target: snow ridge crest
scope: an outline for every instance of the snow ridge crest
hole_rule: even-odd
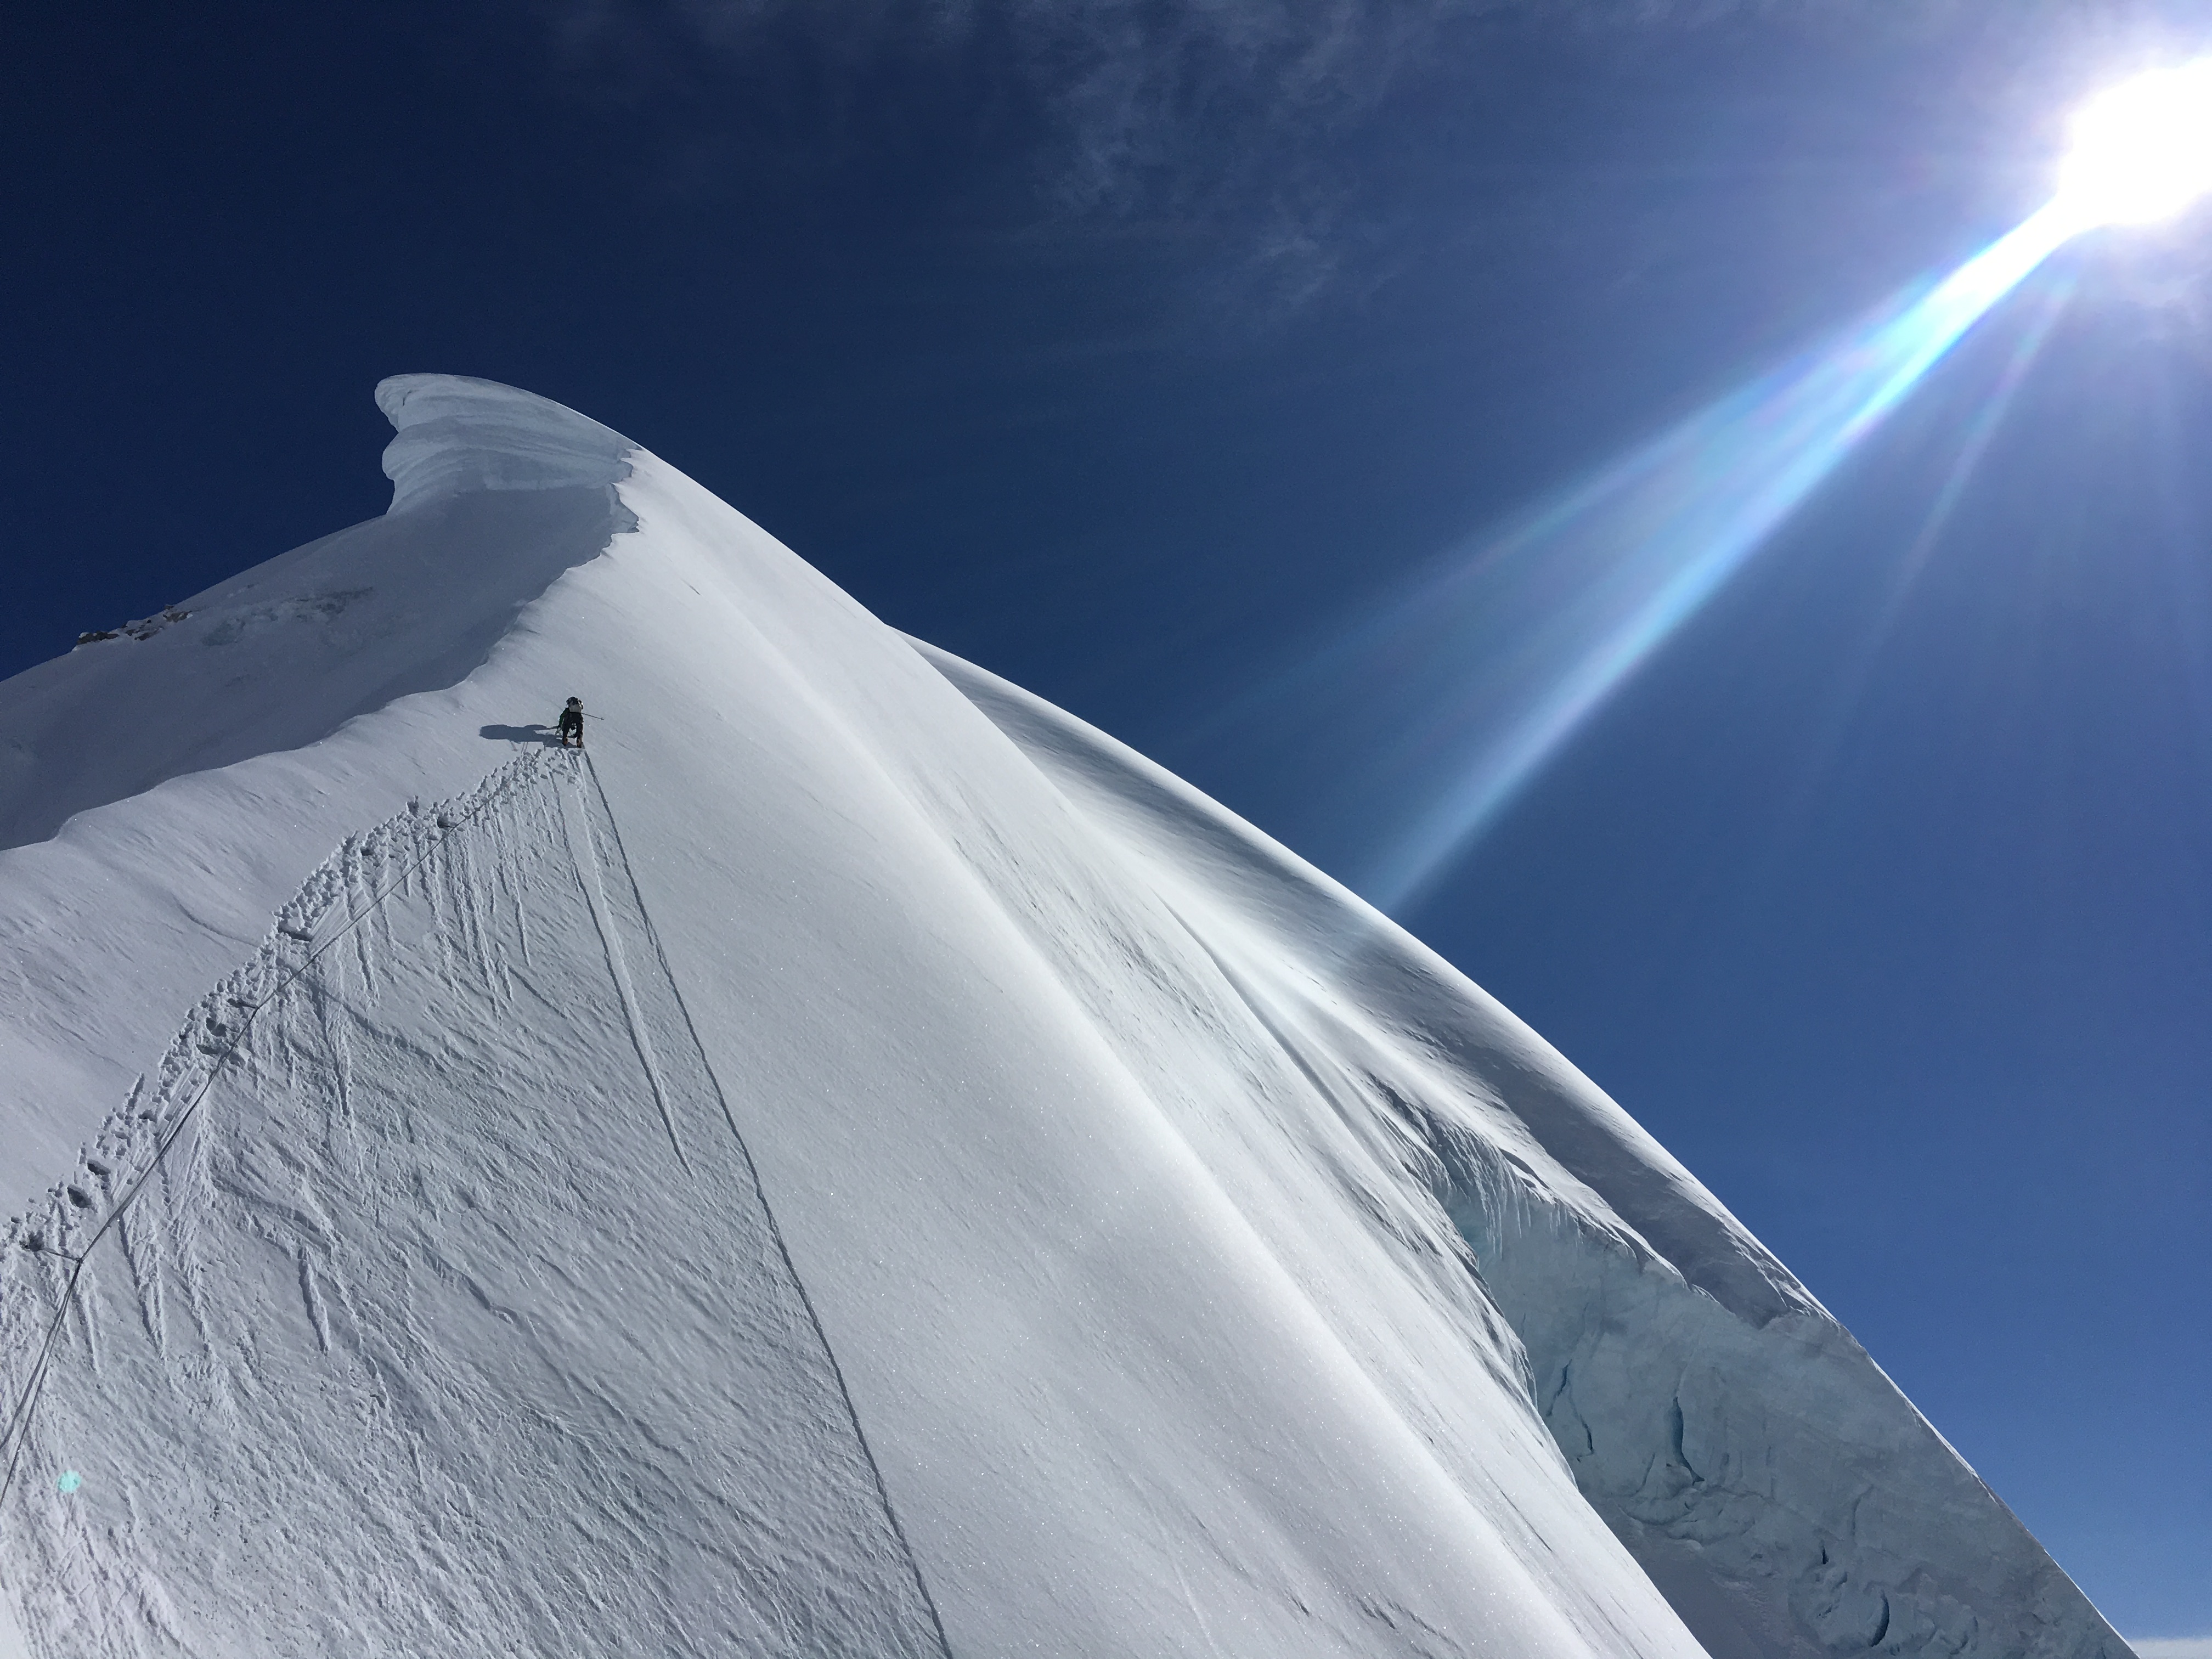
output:
[[[387,377],[377,387],[376,401],[397,432],[384,453],[382,465],[395,489],[388,516],[476,491],[612,486],[629,476],[629,456],[639,447],[623,435],[555,401],[488,380],[447,374],[411,374]]]

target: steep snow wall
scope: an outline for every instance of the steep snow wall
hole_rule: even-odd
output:
[[[0,1105],[0,1164],[22,1194],[52,1180],[0,1261],[0,1379],[12,1401],[44,1378],[0,1521],[0,1588],[32,1653],[851,1653],[1667,1656],[1863,1651],[2117,1658],[2124,1651],[2087,1603],[1793,1279],[1626,1115],[1449,967],[1282,849],[1106,738],[960,662],[921,653],[690,479],[568,410],[483,384],[409,376],[381,394],[400,427],[390,515],[257,570],[257,606],[388,583],[391,563],[483,598],[395,620],[387,650],[421,672],[330,728],[318,678],[350,672],[347,641],[301,633],[264,691],[325,712],[270,731],[292,744],[142,787],[84,761],[83,808],[51,839],[0,852],[0,918],[42,967],[0,983],[14,1053],[42,1066],[40,1087]],[[216,647],[164,635],[86,648],[149,653],[74,696],[93,738],[158,713]],[[550,752],[537,725],[573,692],[597,714],[588,761]]]
[[[1524,1348],[1534,1399],[1585,1495],[1623,1538],[1715,1659],[1856,1653],[2121,1655],[2125,1647],[2013,1516],[1802,1286],[1628,1116],[1496,1003],[1393,926],[1177,780],[1049,705],[945,653],[918,646],[1047,771],[1144,881],[1159,889],[1319,1091],[1349,1111],[1402,1124],[1418,1145],[1425,1176],[1473,1252],[1471,1265]]]

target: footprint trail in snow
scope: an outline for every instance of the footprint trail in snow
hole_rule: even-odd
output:
[[[628,873],[609,809],[582,758],[530,756],[463,799],[406,813],[345,844],[287,907],[256,959],[204,999],[150,1082],[103,1128],[84,1170],[9,1240],[0,1289],[0,1356],[11,1402],[19,1396],[76,1255],[140,1176],[149,1177],[85,1263],[23,1442],[28,1479],[0,1515],[0,1535],[40,1651],[126,1655],[711,1654],[942,1654],[942,1636],[826,1347]],[[281,1559],[282,1601],[242,1607],[220,1589],[237,1559]],[[514,1515],[560,1516],[535,1533],[561,1559],[507,1560]],[[289,1517],[338,1512],[359,1517],[342,1532],[302,1534]]]

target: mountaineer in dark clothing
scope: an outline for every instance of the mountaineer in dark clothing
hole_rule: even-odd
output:
[[[584,714],[580,697],[570,696],[558,718],[557,729],[562,746],[581,748],[583,744]]]

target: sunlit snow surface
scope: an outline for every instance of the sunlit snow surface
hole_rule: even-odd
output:
[[[21,1203],[0,1269],[0,1373],[12,1403],[59,1332],[0,1523],[0,1637],[36,1655],[726,1655],[1655,1656],[1738,1655],[2124,1653],[2075,1589],[1794,1279],[1647,1135],[1512,1017],[1389,922],[1163,771],[1026,694],[892,634],[763,532],[654,458],[555,405],[475,382],[388,382],[396,511],[213,589],[153,638],[95,643],[0,687],[14,760],[1,774],[0,933],[11,946],[0,1060],[32,1085],[0,1104],[0,1174]],[[192,697],[223,736],[202,763],[168,764],[144,731]],[[574,692],[601,719],[580,758],[528,730]],[[367,626],[317,603],[353,591],[381,595]],[[73,1305],[55,1326],[73,1255],[93,1240]]]

